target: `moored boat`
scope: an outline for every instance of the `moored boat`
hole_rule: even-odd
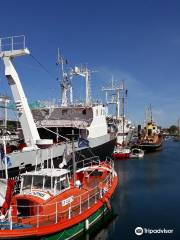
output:
[[[135,148],[131,149],[131,151],[129,157],[132,158],[143,158],[144,156],[144,151],[142,149],[138,148]]]
[[[67,169],[43,168],[36,171],[24,173],[21,175],[22,179],[20,193],[16,195],[12,198],[11,204],[7,214],[8,220],[4,217],[4,221],[1,221],[0,239],[38,238],[43,236],[50,236],[58,234],[58,239],[69,239],[73,238],[82,232],[87,230],[101,218],[104,214],[108,212],[111,207],[109,201],[116,187],[118,179],[114,167],[113,161],[109,159],[101,163],[97,157],[93,157],[76,163],[76,169],[75,174],[72,174],[71,166]]]
[[[130,148],[126,147],[122,147],[118,146],[117,148],[116,146],[112,155],[113,158],[118,160],[119,159],[125,159],[129,158],[130,152],[131,152]]]
[[[161,147],[163,142],[163,138],[161,134],[160,130],[156,124],[153,120],[152,118],[152,114],[151,105],[150,106],[150,110],[149,108],[150,114],[150,119],[147,121],[145,126],[141,133],[137,134],[139,135],[139,140],[140,142],[139,147],[147,152],[151,152],[159,150]]]

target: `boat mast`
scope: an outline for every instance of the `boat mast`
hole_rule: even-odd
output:
[[[67,71],[65,71],[64,65],[66,65],[68,64],[67,59],[66,59],[61,55],[60,54],[59,48],[58,47],[58,52],[57,65],[61,65],[62,78],[60,82],[61,90],[61,94],[62,98],[61,102],[61,106],[68,106],[69,102],[71,105],[73,101],[72,89],[72,85],[71,80],[73,75],[71,70],[71,72]]]
[[[120,116],[120,92],[122,89],[122,87],[120,86],[115,86],[114,79],[113,75],[111,81],[111,86],[107,87],[102,87],[102,91],[105,91],[106,97],[106,103],[107,105],[111,104],[115,104],[116,106],[116,118],[117,120]],[[108,99],[108,92],[111,92],[112,93],[110,102]],[[115,99],[114,97],[115,94]]]
[[[84,77],[85,79],[85,90],[86,88],[85,95],[85,103],[87,106],[91,104],[91,84],[90,82],[91,72],[87,67],[83,68],[78,68],[80,67],[75,66],[74,71],[74,75],[78,75]]]
[[[25,36],[15,36],[13,37],[5,38],[1,38],[0,41],[0,56],[2,59],[4,63],[5,67],[5,75],[7,79],[10,86],[19,116],[19,121],[20,121],[26,143],[28,147],[31,147],[36,148],[36,141],[41,139],[40,138],[28,104],[27,99],[24,92],[18,75],[12,63],[12,60],[16,57],[30,54],[30,51],[26,48],[25,43]]]
[[[178,119],[178,138],[180,138],[180,119]]]
[[[150,115],[150,120],[152,124],[152,107],[150,103],[150,109],[149,107]]]
[[[75,187],[76,177],[76,166],[75,151],[74,138],[76,134],[74,134],[74,129],[72,129],[72,134],[66,134],[71,137],[72,145],[72,157],[73,171],[73,181]]]
[[[124,143],[124,125],[125,121],[124,116],[124,80],[122,80],[122,93],[123,91],[122,98],[122,113],[123,127],[123,145]]]

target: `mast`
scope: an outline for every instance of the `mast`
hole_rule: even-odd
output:
[[[66,134],[69,135],[71,137],[72,145],[72,156],[73,170],[73,179],[74,185],[75,187],[76,177],[76,166],[75,151],[74,138],[75,134],[74,133],[74,129],[72,129],[72,134]]]
[[[122,86],[116,86],[114,82],[114,77],[112,76],[111,82],[111,86],[107,87],[102,87],[102,91],[105,91],[106,97],[106,104],[108,105],[112,104],[116,106],[116,119],[120,117],[120,92],[122,89],[123,91]],[[108,98],[108,92],[111,93],[111,98],[109,101]],[[115,99],[114,97],[115,94]]]
[[[150,103],[150,109],[149,107],[150,114],[150,118],[152,124],[152,107]]]
[[[74,130],[72,130],[72,150],[73,164],[73,176],[74,180],[73,178],[74,182],[74,186],[75,185],[76,179],[76,166],[75,153],[74,138]]]
[[[123,145],[124,143],[124,125],[125,121],[124,116],[124,80],[122,80],[122,92],[123,90],[122,99],[122,112],[123,126]]]
[[[60,82],[61,90],[61,97],[62,95],[61,104],[63,106],[68,106],[69,102],[71,105],[73,101],[72,85],[71,81],[72,77],[73,76],[71,72],[64,69],[66,68],[63,66],[68,64],[67,58],[66,60],[62,55],[60,55],[59,47],[58,49],[58,53],[57,64],[58,65],[62,64],[61,65],[62,78]]]
[[[178,119],[178,138],[180,138],[180,119]]]
[[[1,38],[0,41],[0,56],[2,59],[4,63],[5,67],[5,75],[7,79],[11,89],[12,93],[16,106],[19,116],[19,121],[20,121],[26,143],[28,147],[33,147],[35,150],[36,146],[36,141],[40,140],[39,134],[38,132],[29,107],[21,82],[17,73],[13,65],[12,60],[16,57],[20,56],[29,55],[30,51],[25,47],[25,36],[16,36],[12,37],[6,38]]]
[[[85,103],[86,105],[90,105],[91,103],[91,84],[90,82],[91,72],[87,67],[83,68],[78,68],[80,67],[75,66],[74,70],[74,74],[77,75],[81,76],[85,78]]]
[[[122,80],[122,113],[123,127],[123,143],[124,141],[124,132],[125,118],[125,108],[124,107],[125,103],[125,99],[126,99],[128,94],[128,90],[126,89],[125,88],[124,80]]]

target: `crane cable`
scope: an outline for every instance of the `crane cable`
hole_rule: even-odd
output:
[[[34,55],[30,54],[30,55],[35,62],[48,74],[51,78],[56,79],[58,78],[53,75],[55,74],[53,74],[39,61]]]

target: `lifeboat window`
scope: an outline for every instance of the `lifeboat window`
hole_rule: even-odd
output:
[[[46,175],[45,179],[44,188],[47,189],[47,188],[51,189],[51,177],[47,177]],[[55,178],[53,176],[52,181],[52,189],[54,186]]]
[[[69,187],[69,183],[67,175],[66,175],[62,177],[57,179],[57,190],[60,191],[61,191]]]
[[[34,176],[33,181],[33,187],[38,188],[42,188],[43,186],[43,177],[41,176]]]
[[[23,177],[23,189],[30,188],[31,188],[32,176],[27,176],[29,175]]]

